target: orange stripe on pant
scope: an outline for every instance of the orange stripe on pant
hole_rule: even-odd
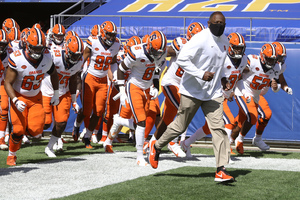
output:
[[[19,100],[24,102],[27,105],[25,109],[22,113],[17,109],[13,103],[11,105],[11,117],[13,128],[13,133],[19,136],[24,135],[26,131],[27,130],[30,135],[34,137],[41,135],[43,131],[43,128],[45,120],[45,116],[43,107],[42,102],[42,96],[41,91],[38,95],[34,97],[26,97],[22,95],[15,92]]]

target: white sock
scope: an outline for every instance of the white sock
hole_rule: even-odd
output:
[[[255,133],[255,138],[261,139],[262,137],[262,135],[257,135],[259,134]]]
[[[181,134],[181,136],[180,141],[184,141],[186,138],[187,129],[185,132]]]
[[[5,131],[0,131],[0,138],[5,137]]]
[[[196,141],[206,136],[206,134],[204,132],[202,127],[200,128],[190,137],[186,140],[185,141],[185,145],[188,146],[189,146]]]
[[[87,128],[86,127],[86,132],[84,136],[84,138],[91,138],[93,132],[91,131]]]
[[[58,141],[59,138],[55,136],[51,135],[50,139],[47,146],[49,149],[53,150],[53,148],[54,144]]]
[[[230,144],[234,141],[232,139],[231,136],[232,130],[227,128],[225,128],[225,130],[227,134]]]
[[[104,143],[104,146],[111,145],[112,145],[113,141],[113,139],[111,139],[108,137],[107,137]]]
[[[116,116],[115,114],[114,119],[114,123],[116,122],[117,124],[128,127],[128,128],[133,130],[135,129],[134,126],[134,119],[130,118],[132,119],[126,119],[119,116]]]
[[[93,134],[97,135],[99,130],[94,129]]]
[[[59,144],[57,144],[59,149],[62,148],[63,148],[63,143],[61,138],[58,138],[57,143]]]
[[[143,147],[144,141],[145,131],[145,127],[139,126],[137,125],[135,133],[136,142],[136,146],[138,158],[141,156],[143,157]]]
[[[8,157],[9,156],[16,156],[16,152],[9,151]]]
[[[157,140],[154,135],[155,134],[153,134],[149,142],[149,143],[153,141],[153,140]]]
[[[102,136],[107,136],[108,135],[107,131],[102,130]]]
[[[238,139],[239,142],[243,142],[244,141],[244,137],[246,136],[244,136],[240,133],[236,139]]]

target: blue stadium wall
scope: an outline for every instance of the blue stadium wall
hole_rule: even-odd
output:
[[[276,1],[276,4],[271,1],[243,1],[239,0],[235,1],[222,1],[222,3],[216,3],[216,1],[182,0],[157,1],[151,0],[113,0],[89,14],[92,15],[125,15],[130,16],[129,20],[121,22],[123,27],[135,27],[133,31],[124,29],[123,34],[128,37],[138,33],[136,31],[146,26],[155,27],[177,26],[174,31],[182,29],[182,19],[180,22],[175,16],[202,16],[207,17],[214,11],[221,10],[226,17],[258,17],[295,18],[299,16],[300,6],[300,1],[282,0],[284,1]],[[300,53],[300,45],[298,44],[300,36],[299,26],[300,22],[298,17],[298,20],[291,19],[287,20],[259,20],[253,24],[256,29],[255,35],[262,35],[255,42],[247,43],[246,54],[258,54],[263,43],[262,41],[268,41],[272,42],[278,40],[291,43],[285,43],[287,50],[287,68],[284,74],[289,86],[293,88],[293,96],[289,95],[282,91],[275,93],[270,90],[265,96],[273,113],[272,117],[263,135],[263,139],[270,140],[293,141],[300,141],[300,119],[299,108],[300,92],[296,82],[300,80],[300,69],[297,64]],[[96,24],[100,24],[104,21],[108,20],[112,20],[119,26],[118,18],[112,17],[85,17],[71,26],[68,30],[74,30],[78,32],[81,37],[85,38],[89,35],[91,27]],[[227,23],[225,34],[235,31],[241,32],[248,42],[249,40],[248,32],[243,32],[249,28],[249,21],[242,20],[233,20],[229,19]],[[188,129],[187,135],[191,135],[200,127],[204,124],[205,120],[200,108]],[[71,114],[67,125],[66,132],[71,132],[76,115],[71,109]],[[174,16],[174,19],[169,18],[161,19],[146,19],[133,16]],[[230,102],[229,106],[235,116],[238,112],[238,108],[235,102]],[[190,18],[185,22],[188,24],[193,21],[199,21],[206,25],[207,19],[197,19]],[[255,133],[255,127],[254,125],[245,138],[252,138]],[[174,38],[174,33],[168,36],[169,41]],[[162,104],[164,96],[161,93],[159,99]],[[280,36],[288,35],[288,37],[278,37]],[[154,126],[151,133],[155,131]]]

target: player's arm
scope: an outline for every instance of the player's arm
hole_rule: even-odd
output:
[[[286,92],[291,95],[293,94],[292,90],[293,89],[289,87],[287,83],[283,74],[283,73],[279,75],[279,81],[281,85],[281,89],[282,89]]]
[[[53,63],[49,71],[47,72],[50,76],[50,78],[52,85],[54,91],[59,89],[59,78],[57,72],[57,71],[54,64]]]
[[[8,96],[12,99],[17,98],[15,92],[13,88],[13,86],[12,86],[16,79],[18,75],[18,74],[16,70],[11,68],[12,67],[8,67],[6,73],[4,84],[4,86]]]
[[[176,55],[176,53],[174,49],[170,46],[168,46],[167,49],[167,56],[165,57],[175,57]]]
[[[83,54],[84,62],[85,63],[87,59],[91,56],[91,49],[88,47],[86,47]]]
[[[78,113],[80,109],[80,107],[77,103],[77,82],[78,74],[80,74],[78,71],[76,74],[72,75],[69,79],[69,90],[71,94],[71,100],[73,108],[72,109],[76,112],[74,113]]]

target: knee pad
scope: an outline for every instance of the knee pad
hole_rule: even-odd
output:
[[[259,118],[258,121],[259,125],[266,127],[268,123],[269,120],[263,118]]]

